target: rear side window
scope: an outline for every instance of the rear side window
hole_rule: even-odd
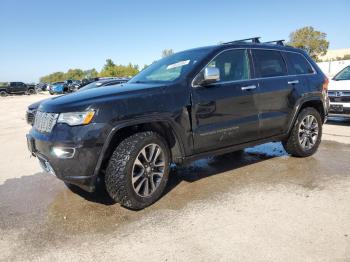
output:
[[[314,71],[311,65],[310,64],[303,55],[297,53],[289,52],[285,52],[286,55],[289,62],[289,68],[290,74],[294,74],[296,75],[303,74],[307,74],[314,73]]]
[[[270,77],[283,76],[287,74],[287,72],[286,65],[282,56],[280,52],[279,51],[267,50],[260,50],[257,49],[253,50],[254,57],[254,61],[257,74],[261,77]]]

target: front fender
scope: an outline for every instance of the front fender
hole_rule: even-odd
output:
[[[121,129],[134,126],[143,124],[162,123],[166,123],[171,126],[174,135],[180,151],[181,157],[183,157],[186,155],[186,151],[184,147],[183,140],[184,139],[183,135],[179,129],[170,117],[160,116],[155,116],[151,119],[142,117],[128,120],[119,123],[111,129],[107,136],[104,143],[97,163],[95,169],[94,174],[96,177],[99,173],[104,159],[111,142],[114,137]]]

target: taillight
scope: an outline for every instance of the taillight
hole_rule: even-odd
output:
[[[328,90],[329,80],[326,76],[323,83],[323,87],[322,88],[324,92],[327,92]]]

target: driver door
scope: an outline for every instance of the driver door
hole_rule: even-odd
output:
[[[192,90],[193,96],[192,120],[194,143],[194,149],[196,153],[222,148],[254,140],[258,137],[259,129],[259,116],[255,101],[258,87],[258,82],[251,79],[252,68],[249,49],[231,49],[223,52],[216,56],[207,66],[219,68],[220,74],[220,80],[208,85],[200,85],[196,86],[196,79],[194,82],[195,84]],[[199,73],[198,78],[203,78]]]

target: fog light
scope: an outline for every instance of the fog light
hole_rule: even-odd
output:
[[[75,153],[75,148],[59,147],[53,147],[52,150],[53,153],[56,157],[64,159],[71,158],[73,158]]]

